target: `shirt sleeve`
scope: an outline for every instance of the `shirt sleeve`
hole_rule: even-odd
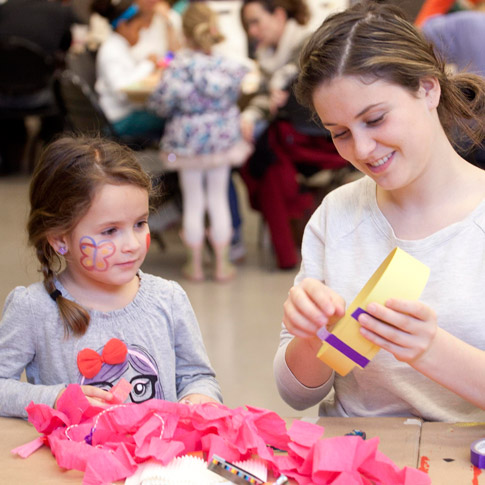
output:
[[[274,359],[273,367],[276,384],[279,392],[284,401],[297,410],[304,410],[322,401],[332,389],[334,380],[334,372],[328,381],[316,388],[309,388],[298,381],[287,365],[285,356],[287,347],[293,337],[282,324],[279,346]],[[314,212],[305,229],[302,245],[302,262],[299,273],[295,277],[295,284],[300,283],[305,277],[312,277],[324,281],[323,266],[325,248],[323,232],[323,209],[322,205]]]
[[[53,407],[56,399],[64,384],[49,386],[19,381],[22,373],[35,357],[36,326],[39,316],[35,314],[29,295],[29,288],[18,287],[9,294],[6,300],[0,325],[0,415],[12,417],[28,417],[25,408],[30,402],[42,403]]]
[[[197,320],[191,305],[185,292],[178,284],[174,283],[174,289],[172,309],[172,314],[174,322],[174,340],[176,364],[176,378],[177,396],[179,400],[188,395],[194,393],[204,394],[222,402],[222,397],[220,387],[215,377],[215,373],[211,366],[205,347]]]
[[[333,387],[334,377],[334,372],[329,380],[320,386],[315,388],[311,388],[304,385],[296,378],[287,365],[285,356],[287,346],[293,337],[286,329],[283,324],[280,336],[280,343],[274,359],[273,368],[277,388],[283,400],[294,409],[299,410],[304,410],[322,401],[329,393]]]

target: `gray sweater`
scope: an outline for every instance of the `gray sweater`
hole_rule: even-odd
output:
[[[220,389],[209,361],[195,315],[185,292],[178,284],[140,271],[140,288],[133,301],[124,308],[108,312],[90,311],[91,320],[86,334],[80,337],[65,336],[56,303],[49,297],[42,283],[36,283],[28,287],[17,287],[7,297],[0,326],[0,415],[26,417],[25,407],[32,401],[53,406],[60,390],[68,383],[93,384],[108,390],[122,377],[131,382],[133,388],[128,401],[142,402],[153,397],[172,401],[176,401],[191,393],[201,393],[221,401]],[[97,375],[90,380],[83,377],[77,367],[78,352],[85,348],[89,348],[101,354],[103,347],[111,338],[121,339],[127,346],[128,352],[124,363],[115,365],[105,364]],[[55,285],[68,299],[73,299],[58,280]],[[28,382],[18,380],[25,368]]]
[[[485,285],[485,200],[463,220],[420,240],[403,240],[396,237],[390,225],[378,207],[376,199],[376,183],[367,176],[357,181],[343,186],[329,194],[311,218],[305,230],[302,249],[302,266],[294,282],[299,283],[304,277],[312,277],[324,282],[343,297],[348,306],[391,250],[398,246],[431,268],[430,277],[420,299],[436,311],[440,327],[464,341],[485,351],[485,300],[483,296]],[[320,407],[320,415],[357,416],[415,416],[429,420],[444,421],[485,421],[485,412],[421,374],[405,363],[397,361],[391,354],[381,349],[365,369],[356,368],[345,377],[336,374],[330,381],[318,388],[308,388],[301,384],[290,371],[285,360],[285,350],[292,336],[283,328],[274,364],[276,380],[281,396],[296,409],[304,409],[323,401]],[[485,369],[476,369],[483,374]]]

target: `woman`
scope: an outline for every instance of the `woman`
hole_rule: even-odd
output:
[[[141,30],[139,39],[137,43],[131,50],[133,57],[137,60],[141,60],[151,55],[155,55],[160,61],[170,52],[174,52],[180,48],[182,35],[181,30],[181,20],[180,15],[171,8],[169,3],[165,1],[155,0],[137,0],[140,11],[146,22],[146,26]]]
[[[485,417],[485,385],[480,376],[485,366],[485,333],[482,329],[485,246],[485,172],[463,160],[454,148],[459,141],[450,136],[460,132],[479,142],[485,137],[485,83],[482,77],[467,73],[448,74],[423,36],[392,5],[359,4],[326,20],[303,50],[297,91],[300,101],[313,109],[330,132],[339,153],[366,176],[329,194],[307,224],[303,241],[301,269],[285,303],[280,346],[275,359],[275,375],[281,395],[291,405],[302,410],[323,400],[333,387],[335,398],[321,404],[321,414],[349,416],[418,416],[425,419],[448,421],[482,421]],[[345,302],[351,302],[387,254],[397,245],[430,267],[432,273],[420,301],[389,299],[384,306],[372,302],[358,319],[363,337],[382,348],[365,369],[356,369],[343,378],[315,357],[322,343],[315,332],[337,321],[345,312]]]
[[[253,142],[260,129],[255,133],[255,127],[272,114],[287,101],[289,85],[297,73],[296,60],[303,44],[310,34],[308,26],[309,16],[309,10],[304,0],[244,0],[241,12],[242,20],[249,37],[255,49],[255,57],[262,75],[262,83],[257,96],[253,97],[243,112],[241,122],[242,131],[247,141]]]

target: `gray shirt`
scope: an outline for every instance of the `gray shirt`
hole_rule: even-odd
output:
[[[357,181],[343,186],[329,194],[311,218],[305,230],[302,249],[302,265],[294,283],[300,282],[304,277],[312,277],[322,281],[342,296],[349,305],[370,277],[393,248],[398,246],[431,268],[430,277],[420,299],[436,311],[439,326],[456,337],[480,349],[485,351],[485,300],[483,296],[485,285],[485,200],[463,220],[442,229],[424,239],[414,240],[399,239],[377,205],[375,182],[367,176]],[[444,421],[485,421],[485,412],[421,374],[405,363],[397,361],[392,355],[382,349],[364,369],[356,368],[344,377],[335,374],[331,380],[318,388],[309,388],[302,385],[289,370],[285,360],[286,347],[292,337],[283,326],[279,346],[274,363],[275,376],[280,393],[288,403],[297,409],[304,409],[323,401],[320,407],[320,415],[343,416],[415,416],[429,420]],[[335,392],[330,399],[332,386]]]
[[[90,311],[91,320],[85,335],[65,337],[57,306],[47,293],[42,283],[36,283],[28,287],[17,287],[7,297],[0,326],[0,416],[26,416],[25,407],[32,401],[53,406],[60,390],[68,383],[91,384],[109,390],[122,376],[134,386],[127,401],[142,402],[153,397],[172,401],[176,401],[191,393],[201,393],[221,401],[221,392],[208,358],[195,315],[185,292],[177,283],[139,271],[140,285],[137,295],[126,307],[108,312]],[[104,363],[97,375],[89,380],[80,374],[77,364],[77,356],[82,349],[89,348],[101,355],[104,346],[113,337],[125,342],[128,351],[124,363],[111,365]],[[56,287],[69,299],[73,299],[62,285],[56,280]],[[18,380],[25,368],[28,383]]]

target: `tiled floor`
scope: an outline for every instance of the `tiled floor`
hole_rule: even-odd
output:
[[[282,304],[296,272],[275,270],[269,249],[262,250],[258,245],[259,216],[247,208],[243,186],[238,186],[244,214],[244,234],[248,255],[235,280],[225,284],[218,284],[209,280],[203,283],[191,283],[181,278],[180,268],[184,259],[184,253],[175,228],[165,233],[167,247],[164,252],[154,243],[143,266],[144,271],[179,281],[187,292],[199,321],[209,355],[222,388],[225,402],[231,408],[247,404],[271,409],[283,416],[317,416],[316,408],[300,412],[294,411],[282,401],[277,392],[272,375],[272,361],[277,344],[282,311]],[[2,236],[0,240],[0,301],[2,306],[9,291],[16,285],[27,285],[39,278],[33,252],[26,244],[25,222],[28,212],[28,175],[0,178],[0,224]]]

